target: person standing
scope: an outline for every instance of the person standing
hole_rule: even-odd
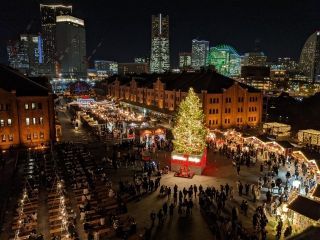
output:
[[[174,212],[174,205],[172,202],[169,207],[169,213],[170,217],[172,217]]]

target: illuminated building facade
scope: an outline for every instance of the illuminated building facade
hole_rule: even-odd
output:
[[[243,59],[242,66],[266,66],[267,64],[267,56],[262,52],[248,52],[250,53],[245,53],[245,56],[244,54]]]
[[[307,77],[309,81],[316,82],[320,81],[320,31],[317,31],[310,36],[305,43],[301,52],[300,58],[299,67],[303,74]]]
[[[151,42],[151,48],[150,71],[153,73],[163,73],[170,70],[170,66],[169,43],[169,16],[165,16],[161,14],[154,16],[153,14],[152,19]]]
[[[207,61],[209,50],[209,41],[208,41],[193,39],[192,42],[192,63],[191,65],[193,69],[198,70],[208,65],[208,61]]]
[[[179,54],[179,68],[182,69],[186,69],[191,68],[192,58],[192,54],[187,52],[182,52],[180,53]]]
[[[85,28],[84,21],[78,18],[73,17],[65,15],[66,16],[57,16],[56,21],[56,40],[57,62],[57,72],[59,77],[68,78],[85,78],[87,75],[86,52],[86,41]]]
[[[136,74],[148,73],[149,72],[148,68],[148,64],[146,63],[119,63],[118,66],[118,73],[119,75]]]
[[[109,96],[127,101],[133,104],[141,105],[155,109],[159,109],[159,111],[174,112],[178,107],[181,101],[185,98],[190,87],[193,87],[202,102],[203,110],[205,114],[205,123],[210,128],[224,128],[250,126],[256,126],[261,122],[263,94],[258,90],[212,71],[205,72],[197,72],[191,73],[183,72],[179,74],[165,74],[157,76],[149,75],[144,77],[120,78],[114,77],[108,79],[107,92]]]
[[[43,62],[43,54],[42,37],[37,35],[25,34],[21,34],[19,41],[9,41],[7,48],[8,57],[9,65],[13,68],[17,69],[23,73],[32,76],[36,76],[40,73],[40,68]]]
[[[94,62],[95,70],[97,71],[97,75],[106,77],[111,76],[117,74],[118,74],[118,63],[114,61],[99,60],[95,60]]]
[[[55,75],[55,66],[57,57],[56,54],[56,40],[55,42],[56,34],[56,17],[66,15],[72,15],[72,5],[52,4],[40,4],[41,25],[42,31],[43,40],[44,62],[46,66],[46,71],[48,75]]]
[[[0,150],[8,149],[11,147],[23,146],[28,147],[40,146],[55,140],[55,118],[53,96],[47,88],[35,82],[31,79],[26,77],[20,73],[0,64],[0,67],[0,142]]]
[[[241,70],[241,58],[234,48],[228,45],[218,45],[218,46],[210,48],[209,54],[208,57],[208,64],[214,66],[215,70],[222,75],[235,77],[236,76],[240,76]]]

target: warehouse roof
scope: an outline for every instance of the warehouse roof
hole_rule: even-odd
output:
[[[14,91],[16,92],[16,96],[47,96],[49,92],[49,89],[25,76],[21,73],[14,69],[10,67],[0,64],[0,88],[5,90],[6,91],[10,92]]]

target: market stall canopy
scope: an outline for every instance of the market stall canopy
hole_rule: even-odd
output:
[[[317,184],[314,191],[313,192],[312,196],[320,199],[320,184]]]
[[[299,195],[288,205],[288,209],[289,209],[297,213],[315,221],[319,221],[320,219],[320,203]]]
[[[302,232],[296,235],[289,238],[287,239],[290,240],[300,240],[311,239],[319,239],[320,233],[320,227],[312,226],[310,226]]]

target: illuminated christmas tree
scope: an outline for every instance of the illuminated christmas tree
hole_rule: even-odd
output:
[[[187,97],[180,103],[178,112],[176,118],[175,126],[173,130],[173,134],[174,138],[173,142],[174,146],[174,151],[177,153],[190,155],[191,154],[197,155],[201,155],[206,146],[205,140],[207,133],[207,131],[204,125],[204,116],[201,103],[199,97],[197,96],[192,88],[190,88]]]

